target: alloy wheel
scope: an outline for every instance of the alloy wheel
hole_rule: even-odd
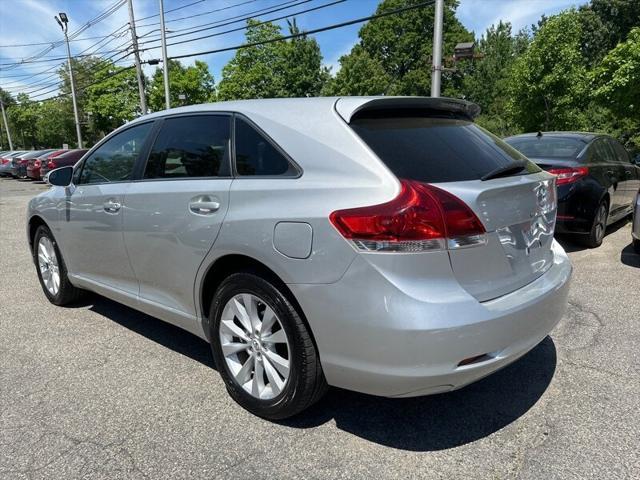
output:
[[[42,236],[38,243],[38,264],[42,279],[45,286],[51,295],[56,296],[60,287],[60,276],[58,260],[53,243],[48,237]]]
[[[229,300],[223,309],[219,329],[219,338],[223,355],[227,366],[235,382],[255,398],[264,400],[273,398],[280,394],[285,387],[290,373],[291,350],[286,333],[280,320],[273,310],[261,299],[253,294],[244,293],[236,295]]]
[[[597,240],[599,241],[604,238],[604,236],[606,229],[606,219],[607,215],[606,206],[603,204],[601,204],[598,210],[595,221],[595,232]]]

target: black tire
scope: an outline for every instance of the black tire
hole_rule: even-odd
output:
[[[266,279],[253,272],[233,273],[222,282],[215,293],[210,312],[210,338],[215,363],[231,397],[241,406],[255,415],[272,420],[278,420],[290,417],[309,407],[323,396],[328,387],[322,371],[319,356],[309,330],[301,316],[275,279]],[[281,392],[273,398],[265,400],[254,397],[237,382],[230,371],[222,351],[219,331],[223,309],[229,300],[240,293],[248,293],[257,297],[276,314],[286,335],[290,350],[289,354],[290,366],[289,376]]]
[[[634,249],[637,254],[640,254],[640,240],[636,239],[633,239],[633,243],[632,241],[633,247]]]
[[[50,230],[47,226],[41,225],[36,231],[33,243],[33,256],[39,281],[45,295],[50,302],[56,305],[61,306],[71,304],[76,302],[84,295],[85,291],[72,285],[68,278],[66,266],[57,243]],[[46,286],[43,277],[39,264],[38,255],[38,250],[41,238],[47,237],[53,245],[58,265],[58,270],[60,278],[59,288],[56,294],[52,294]]]
[[[581,239],[585,246],[592,248],[597,248],[602,244],[606,231],[607,221],[609,212],[608,211],[608,204],[606,201],[602,201],[596,210],[590,231],[586,236],[581,236]]]

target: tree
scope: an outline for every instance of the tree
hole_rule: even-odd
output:
[[[48,147],[62,147],[63,144],[71,144],[75,142],[76,136],[73,117],[65,114],[67,107],[65,100],[58,98],[41,102],[38,111],[38,116],[36,122],[36,134],[39,146]]]
[[[270,22],[264,23],[248,19],[245,44],[258,44],[245,48],[239,49],[229,63],[223,68],[221,81],[219,85],[218,98],[222,100],[257,98],[300,97],[319,95],[328,77],[328,70],[322,66],[322,57],[319,46],[314,39],[303,36],[287,40],[280,40],[283,36],[279,26]],[[291,35],[301,33],[294,20],[288,24]]]
[[[83,94],[84,108],[91,120],[91,131],[101,137],[128,121],[132,120],[141,114],[139,106],[139,100],[137,82],[135,70],[122,67],[110,63],[101,67],[96,73],[93,82],[99,82],[87,87]]]
[[[172,106],[197,104],[215,101],[215,83],[206,63],[201,61],[196,61],[194,65],[186,67],[176,60],[169,60],[169,70],[170,98]],[[154,73],[149,86],[149,106],[154,111],[166,109],[165,100],[163,70],[159,67]],[[178,95],[184,95],[185,99],[181,100]]]
[[[434,9],[430,7],[411,10],[399,14],[373,19],[361,28],[359,34],[360,40],[346,57],[341,58],[340,65],[364,65],[373,75],[369,85],[362,76],[354,81],[346,77],[352,73],[360,75],[353,67],[335,79],[338,89],[343,85],[358,85],[358,90],[378,93],[383,92],[388,95],[429,95],[431,87],[431,59],[433,40],[433,31]],[[455,16],[455,11],[458,5],[458,0],[446,0],[444,12],[444,57],[451,57],[456,43],[473,41],[473,34],[465,29]],[[416,3],[416,0],[384,0],[378,6],[376,14],[382,13]],[[445,75],[443,79],[443,92],[450,95],[455,95],[459,87],[459,78],[449,77]],[[380,82],[385,82],[384,88],[380,88]],[[356,58],[350,59],[350,54]],[[384,75],[380,70],[382,66]]]
[[[530,40],[526,31],[521,31],[513,37],[511,30],[511,24],[500,21],[497,25],[492,25],[481,38],[478,43],[477,50],[480,58],[472,60],[465,60],[466,74],[462,81],[462,92],[465,98],[478,104],[482,110],[482,114],[478,121],[484,126],[495,133],[505,135],[513,133],[516,127],[511,123],[505,112],[508,85],[508,81],[516,58],[526,50]]]
[[[16,96],[17,104],[7,110],[8,119],[12,130],[12,138],[15,148],[17,144],[26,149],[36,148],[40,146],[37,136],[36,123],[39,116],[39,104],[29,99],[27,94],[21,93]]]
[[[334,77],[329,79],[324,88],[322,93],[325,95],[380,95],[385,93],[391,82],[384,68],[378,60],[373,59],[365,49],[360,45],[356,45],[348,55],[344,55],[339,59],[340,69]]]
[[[582,28],[577,11],[572,9],[550,18],[537,31],[527,51],[515,61],[508,83],[508,108],[515,122],[526,131],[533,131],[541,129],[576,130],[584,126],[585,120],[582,112],[588,102],[587,70],[581,51]]]
[[[613,111],[616,118],[627,126],[627,130],[624,135],[630,147],[640,151],[640,26],[631,30],[626,41],[619,44],[608,53],[598,67],[592,72],[591,77],[596,88],[593,91],[593,96],[600,105]]]

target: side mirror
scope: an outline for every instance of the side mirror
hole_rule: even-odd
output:
[[[70,185],[72,179],[73,173],[73,166],[64,166],[51,171],[46,175],[44,180],[49,184],[55,186],[60,186],[65,187]]]

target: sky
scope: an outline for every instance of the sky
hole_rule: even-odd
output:
[[[121,0],[0,0],[0,87],[14,94],[23,91],[30,92],[33,99],[41,100],[55,94],[58,79],[55,72],[61,58],[66,56],[65,46],[61,45],[47,53],[36,63],[14,64],[44,50],[48,45],[9,46],[58,41],[64,37],[54,17],[60,11],[68,14],[70,34]],[[244,38],[242,30],[179,45],[170,45],[175,42],[214,33],[242,27],[245,21],[229,23],[259,11],[261,21],[295,13],[337,1],[335,0],[164,0],[164,6],[169,56],[212,50],[243,44]],[[460,0],[457,15],[464,26],[478,37],[491,25],[501,20],[511,22],[514,32],[537,22],[541,15],[552,15],[572,6],[584,4],[587,0]],[[115,48],[131,39],[125,25],[130,20],[126,3],[106,18],[86,29],[70,45],[72,55],[96,51],[105,57],[114,56],[114,61],[123,55]],[[308,30],[367,16],[373,14],[380,0],[347,0],[315,11],[295,15],[299,28]],[[321,48],[325,63],[335,72],[339,67],[338,59],[350,50],[358,38],[359,24],[314,35]],[[140,42],[159,37],[158,20],[159,0],[132,0]],[[181,60],[186,64],[192,64],[197,59],[207,62],[216,82],[220,80],[222,68],[234,56],[233,50]],[[142,61],[161,58],[160,41],[143,44]],[[213,22],[223,22],[229,25],[185,36],[182,30]],[[125,66],[133,63],[130,56],[118,63]],[[156,67],[145,65],[145,74],[150,75]],[[96,45],[100,38],[87,38],[112,35]],[[286,31],[286,20],[277,21]],[[272,13],[267,11],[289,7]],[[188,19],[181,17],[199,15]],[[173,40],[168,37],[180,35]]]

